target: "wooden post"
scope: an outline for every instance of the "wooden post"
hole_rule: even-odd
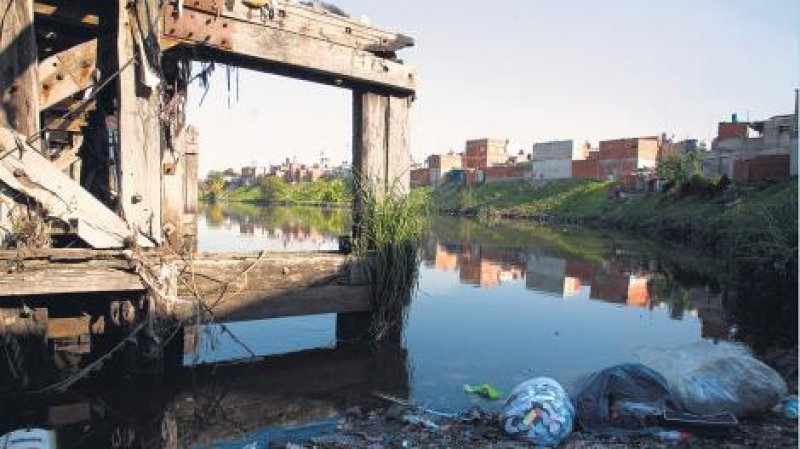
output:
[[[411,101],[411,97],[404,97],[388,96],[389,109],[387,119],[387,182],[390,190],[400,194],[407,194],[410,190],[410,151],[409,110]]]
[[[359,234],[365,189],[374,189],[374,194],[380,197],[391,191],[404,194],[410,190],[410,162],[409,115],[410,97],[388,95],[360,90],[355,90],[354,94],[353,109],[353,166],[355,183],[354,214],[354,235]]]
[[[160,62],[158,9],[159,1],[136,2],[134,7],[128,8],[129,0],[118,0],[119,14],[117,42],[119,77],[119,126],[120,202],[124,217],[134,229],[158,243],[162,242],[161,215],[161,173],[162,151],[159,115],[160,99],[160,79],[155,64]]]
[[[40,129],[37,51],[33,22],[33,0],[0,0],[0,94],[1,98],[0,109],[0,125],[7,126],[28,137]]]

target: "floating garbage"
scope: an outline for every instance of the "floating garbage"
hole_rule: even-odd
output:
[[[777,412],[779,413],[787,419],[796,420],[798,419],[798,398],[795,394],[784,398],[779,405],[775,407]]]
[[[489,384],[474,385],[469,385],[465,384],[463,387],[465,392],[477,394],[477,395],[490,400],[497,400],[501,397],[501,393],[496,388]]]
[[[761,414],[773,408],[787,395],[787,384],[776,371],[752,357],[746,348],[733,344],[701,342],[672,350],[661,350],[647,349],[638,351],[637,355],[642,363],[660,372],[667,380],[672,396],[684,411],[704,415],[710,415],[730,412],[738,417]]]
[[[523,382],[513,390],[501,413],[500,422],[505,432],[514,437],[541,446],[555,446],[568,437],[572,431],[575,412],[568,394],[560,384],[553,379],[542,377]]]

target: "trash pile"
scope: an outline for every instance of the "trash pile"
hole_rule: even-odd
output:
[[[621,447],[639,446],[670,447],[680,444],[686,447],[718,447],[722,439],[728,447],[797,447],[797,396],[787,396],[787,384],[775,371],[752,357],[744,348],[725,344],[713,345],[704,343],[669,351],[644,350],[637,355],[641,363],[631,363],[610,367],[586,376],[576,383],[569,394],[555,379],[540,377],[522,383],[513,390],[500,411],[473,410],[457,415],[450,415],[414,406],[405,401],[381,395],[391,406],[383,413],[351,414],[334,435],[312,438],[307,445],[295,445],[290,447],[361,447],[370,449],[443,447],[484,448],[565,447],[576,449],[600,444]],[[465,390],[493,400],[498,391],[486,383],[479,388],[465,386]],[[767,416],[776,418],[770,423],[764,421]]]

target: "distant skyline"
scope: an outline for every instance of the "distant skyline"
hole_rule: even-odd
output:
[[[578,142],[666,133],[679,138],[692,137],[709,141],[715,134],[716,123],[737,112],[741,119],[761,119],[792,112],[794,90],[798,85],[800,3],[795,0],[673,0],[666,2],[631,0],[520,0],[491,3],[468,0],[381,2],[361,0],[342,0],[335,3],[354,16],[366,16],[377,26],[414,36],[417,46],[400,52],[400,57],[417,69],[420,86],[412,111],[412,154],[418,162],[431,153],[462,151],[466,139],[485,137],[510,138],[510,152],[529,151],[532,142],[570,138]],[[251,164],[266,165],[294,157],[303,162],[315,162],[323,149],[334,165],[351,158],[351,93],[347,90],[240,70],[237,101],[234,78],[230,109],[225,68],[218,66],[203,105],[198,105],[202,92],[196,84],[190,90],[189,121],[200,129],[201,175],[210,170]]]

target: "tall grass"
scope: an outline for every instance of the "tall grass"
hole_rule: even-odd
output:
[[[429,199],[424,191],[413,191],[408,194],[395,187],[384,194],[371,185],[363,189],[363,200],[360,206],[360,227],[356,231],[354,251],[357,256],[368,261],[367,275],[372,291],[373,306],[372,335],[375,340],[380,341],[402,329],[413,294],[418,285],[419,263],[419,246],[424,232],[427,228],[429,220]]]

